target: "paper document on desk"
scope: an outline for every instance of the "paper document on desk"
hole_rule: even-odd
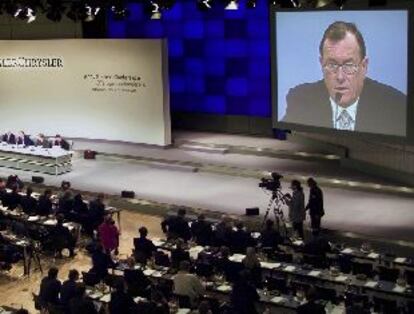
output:
[[[403,257],[398,257],[394,259],[394,262],[399,263],[405,263],[407,260],[407,258]]]
[[[354,251],[350,248],[346,248],[340,252],[343,254],[352,254],[353,252]]]
[[[74,227],[71,223],[67,222],[68,223],[63,223],[64,228],[65,227],[70,231],[71,231],[75,228]]]
[[[368,254],[368,257],[373,259],[377,259],[379,256],[379,254],[377,253],[371,252],[373,253]]]
[[[291,266],[287,266],[283,269],[286,271],[289,272],[293,272],[297,269],[295,268],[297,267],[293,266],[289,265]]]
[[[236,262],[241,262],[245,257],[245,255],[241,254],[234,254],[228,258],[230,259],[228,260]]]
[[[335,281],[342,282],[346,281],[348,278],[349,277],[345,276],[342,275],[337,277],[336,276]]]
[[[262,268],[269,269],[275,269],[280,267],[281,265],[280,263],[276,263],[264,262],[260,262]]]
[[[311,271],[307,274],[310,276],[312,276],[317,277],[321,275],[321,271],[318,271],[314,270],[312,271]]]
[[[147,302],[149,301],[145,298],[139,296],[135,298],[134,297],[134,302],[137,303],[143,302]]]
[[[283,303],[287,300],[285,298],[280,296],[277,296],[273,298],[272,297],[271,302],[279,304],[282,303]]]
[[[50,225],[52,226],[57,224],[57,220],[53,219],[49,219],[43,222],[44,225]]]
[[[181,308],[175,313],[178,314],[187,314],[191,313],[191,309],[185,308]]]
[[[233,288],[229,285],[224,284],[222,285],[221,285],[216,288],[218,291],[225,292],[230,292],[232,289]]]
[[[27,220],[30,222],[33,222],[39,220],[40,217],[38,216],[29,216]]]
[[[100,298],[100,302],[101,301],[105,303],[109,303],[111,300],[111,294],[108,294],[104,295],[104,296]]]
[[[404,293],[406,291],[406,287],[402,287],[402,286],[397,285],[391,290],[394,292],[400,293]]]
[[[365,286],[370,288],[374,288],[378,286],[378,282],[374,281],[369,281],[365,283]]]
[[[153,239],[152,241],[154,245],[158,247],[163,245],[165,242],[164,240],[158,239]]]
[[[147,269],[143,271],[144,275],[147,276],[151,276],[155,271],[154,269]]]

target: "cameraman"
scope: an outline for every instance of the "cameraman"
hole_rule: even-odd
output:
[[[293,230],[297,232],[298,236],[304,240],[303,222],[306,217],[306,213],[304,201],[304,197],[303,188],[301,187],[301,183],[297,180],[293,180],[291,183],[292,195],[287,194],[285,197],[287,205],[289,206],[289,218],[292,223]]]

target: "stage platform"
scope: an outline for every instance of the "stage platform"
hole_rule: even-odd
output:
[[[340,168],[337,159],[321,159],[309,158],[305,155],[301,158],[282,158],[244,154],[195,151],[178,148],[182,143],[183,136],[179,134],[174,140],[178,147],[163,148],[114,142],[77,140],[74,147],[77,152],[73,159],[73,172],[56,177],[45,175],[45,184],[59,186],[62,180],[70,181],[73,187],[79,190],[119,195],[121,190],[134,190],[138,199],[174,205],[181,205],[237,215],[242,215],[247,207],[259,207],[263,215],[270,196],[262,191],[258,186],[260,176],[270,171],[280,172],[285,178],[313,176],[320,181],[324,192],[326,213],[323,223],[329,229],[355,233],[377,238],[412,241],[414,237],[414,197],[411,188],[391,184],[383,179],[368,176],[358,172]],[[247,147],[262,142],[273,150],[281,149],[294,155],[296,151],[321,154],[297,143],[280,142],[276,140],[245,137]],[[212,134],[212,140],[222,145],[221,141],[230,141],[229,145],[243,140],[243,136],[233,136]],[[97,160],[84,160],[81,153],[85,148],[98,151]],[[199,141],[198,133],[184,133],[187,140],[192,138],[192,142]],[[12,171],[30,182],[30,174],[22,171]],[[10,174],[10,170],[0,169],[0,176],[4,177]],[[289,192],[287,181],[282,181],[283,191]],[[340,184],[342,182],[353,182],[351,186]],[[203,134],[204,141],[209,142],[208,135]],[[326,178],[338,182],[324,183]],[[167,163],[171,167],[161,167]],[[331,152],[322,152],[329,156]],[[395,189],[387,190],[387,186]],[[194,167],[189,171],[188,166]]]

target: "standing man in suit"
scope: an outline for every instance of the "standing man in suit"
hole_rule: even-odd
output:
[[[317,184],[317,183],[312,177],[307,180],[308,187],[310,188],[309,195],[309,199],[306,208],[309,212],[311,223],[312,232],[315,234],[319,234],[320,230],[321,220],[325,213],[324,208],[323,195],[322,191]]]
[[[325,31],[319,47],[319,61],[322,69],[323,79],[317,82],[301,84],[291,89],[287,96],[287,110],[282,122],[287,122],[352,131],[359,131],[402,136],[406,136],[406,95],[394,88],[371,79],[367,75],[369,61],[366,51],[365,40],[355,24],[341,21],[337,21],[331,24]]]

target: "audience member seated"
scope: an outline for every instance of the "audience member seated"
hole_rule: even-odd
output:
[[[34,142],[34,143],[37,147],[38,146],[45,148],[51,148],[51,143],[50,145],[49,141],[44,134],[40,133],[35,137]]]
[[[187,261],[182,261],[180,264],[178,273],[175,276],[173,280],[174,292],[177,296],[182,297],[188,297],[191,305],[193,308],[197,305],[199,298],[203,295],[205,290],[203,285],[199,278],[195,275],[190,273],[190,263]]]
[[[178,216],[171,216],[164,220],[161,224],[162,229],[165,234],[167,234],[167,238],[170,239],[180,238],[187,242],[191,238],[191,234],[190,229],[188,223],[184,218],[186,214],[186,209],[179,209],[177,215]]]
[[[39,296],[39,300],[41,307],[46,309],[51,305],[59,305],[59,295],[61,288],[61,282],[57,278],[58,273],[58,269],[54,267],[51,267],[48,272],[48,275],[42,279],[40,286]]]
[[[103,247],[101,244],[97,244],[95,252],[92,255],[92,268],[90,272],[94,273],[99,281],[101,281],[105,279],[108,275],[108,269],[115,266],[115,264],[111,258],[107,253],[106,254]]]
[[[37,201],[32,195],[33,191],[31,187],[28,187],[26,190],[26,195],[22,196],[21,199],[20,204],[22,209],[26,214],[30,215],[34,215],[36,212],[37,205]]]
[[[147,298],[150,296],[150,291],[151,281],[144,275],[142,269],[135,269],[135,262],[133,257],[127,259],[128,268],[124,270],[124,276],[127,287],[128,294],[133,297],[141,296]]]
[[[70,314],[98,314],[98,312],[95,307],[93,303],[94,302],[85,296],[86,288],[84,284],[79,282],[76,286],[76,292],[75,297],[70,300],[69,305],[70,310]]]
[[[70,256],[70,257],[74,257],[75,255],[74,251],[76,244],[76,240],[75,238],[69,230],[69,229],[64,226],[63,225],[64,217],[60,214],[56,216],[57,222],[56,226],[53,230],[54,235],[53,233],[54,244],[56,252],[57,257],[60,258],[62,257],[62,250],[66,248],[67,249],[69,250]]]
[[[98,233],[100,241],[106,253],[110,254],[115,251],[115,254],[118,254],[119,238],[119,233],[118,229],[115,224],[115,222],[110,215],[106,215],[108,216],[105,216],[104,221],[98,228]]]
[[[254,247],[248,247],[246,250],[246,255],[244,259],[243,258],[242,263],[245,268],[245,269],[249,270],[253,281],[256,287],[261,285],[262,280],[261,273],[261,265],[257,255]]]
[[[325,254],[331,252],[331,247],[327,239],[322,236],[320,236],[318,231],[312,231],[312,238],[309,242],[305,243],[303,250],[304,253],[321,256],[325,256]]]
[[[195,312],[194,310],[194,314],[213,314],[212,309],[211,311],[210,303],[207,301],[205,300],[201,302],[200,303],[197,310]]]
[[[59,146],[63,149],[65,150],[69,150],[70,148],[70,146],[68,142],[58,134],[56,134],[55,138],[53,140],[52,145],[55,146]]]
[[[176,242],[176,247],[171,253],[171,267],[177,269],[178,269],[182,261],[186,261],[190,262],[190,256],[188,251],[187,251],[183,248],[184,244],[183,240],[181,239],[177,239]]]
[[[306,296],[307,302],[304,304],[298,307],[297,312],[299,314],[325,314],[326,312],[324,306],[320,304],[316,303],[317,299],[316,290],[312,287],[307,291]]]
[[[91,222],[89,220],[88,206],[83,200],[82,195],[79,193],[74,196],[72,210],[70,216],[72,220],[81,224],[83,229],[85,230],[87,234],[91,234],[92,226]]]
[[[3,206],[7,206],[4,203],[4,202],[6,199],[7,194],[5,182],[4,183],[3,179],[0,179],[0,201],[1,201]]]
[[[8,133],[3,134],[2,139],[2,141],[7,143],[10,144],[16,144],[16,136],[10,131],[6,132]]]
[[[69,271],[68,278],[62,285],[60,295],[60,300],[65,312],[66,313],[70,313],[70,309],[69,305],[71,300],[77,296],[77,282],[79,278],[79,272],[75,269],[73,269]]]
[[[15,186],[17,186],[18,190],[22,190],[24,186],[24,184],[22,180],[16,175],[11,175],[7,178],[6,187],[6,188],[11,189]]]
[[[250,283],[249,277],[249,273],[246,269],[240,273],[238,280],[234,283],[230,298],[232,306],[234,313],[243,314],[253,314],[258,313],[256,309],[255,303],[259,301],[260,298],[256,290],[255,286]]]
[[[261,233],[260,238],[261,247],[264,249],[268,248],[271,249],[277,249],[279,244],[283,244],[283,239],[280,235],[278,231],[274,228],[274,221],[269,219],[266,222],[265,228],[263,229]]]
[[[220,222],[215,226],[215,230],[213,234],[214,242],[215,246],[219,247],[222,246],[230,246],[230,240],[232,232],[232,227],[231,220],[228,216],[224,215],[223,215]]]
[[[230,282],[234,282],[238,276],[239,269],[235,270],[233,266],[234,264],[235,263],[229,260],[230,254],[230,250],[228,247],[222,246],[220,249],[219,256],[218,254],[217,258],[214,263],[216,268],[216,271],[224,275],[225,279]]]
[[[244,254],[246,251],[247,247],[255,245],[254,241],[251,236],[250,233],[244,230],[244,226],[242,222],[238,222],[236,225],[236,231],[231,232],[231,245],[230,247],[233,253],[237,253]]]
[[[52,202],[51,200],[52,192],[50,189],[46,189],[43,194],[39,197],[38,204],[36,212],[36,214],[42,216],[46,216],[52,213]]]
[[[6,198],[6,202],[8,209],[13,210],[19,206],[21,202],[21,196],[19,193],[19,191],[17,185],[13,185],[11,189],[11,192],[7,194]]]
[[[146,227],[142,227],[138,229],[140,236],[139,238],[134,238],[134,253],[135,261],[138,263],[146,264],[147,260],[152,257],[153,251],[154,253],[157,249],[151,240],[147,239],[148,231]]]
[[[191,230],[192,236],[196,243],[202,246],[204,246],[211,245],[212,231],[212,229],[211,224],[205,221],[205,216],[201,213],[198,217],[198,219],[191,224]]]
[[[104,194],[100,193],[99,193],[95,199],[89,203],[89,215],[88,219],[91,223],[91,229],[88,233],[92,234],[91,230],[92,231],[95,229],[103,222],[105,214]]]
[[[65,218],[70,218],[71,213],[73,206],[73,201],[74,203],[72,192],[69,190],[68,190],[59,198],[58,203],[58,207],[57,212],[63,214]]]
[[[114,283],[115,291],[111,293],[111,299],[109,305],[109,310],[110,314],[121,314],[135,313],[135,309],[136,305],[133,299],[130,295],[126,293],[126,286],[125,282],[122,278],[118,278]]]
[[[149,304],[148,313],[149,314],[170,314],[170,311],[167,299],[165,297],[157,287],[152,287],[151,290],[151,296]]]

